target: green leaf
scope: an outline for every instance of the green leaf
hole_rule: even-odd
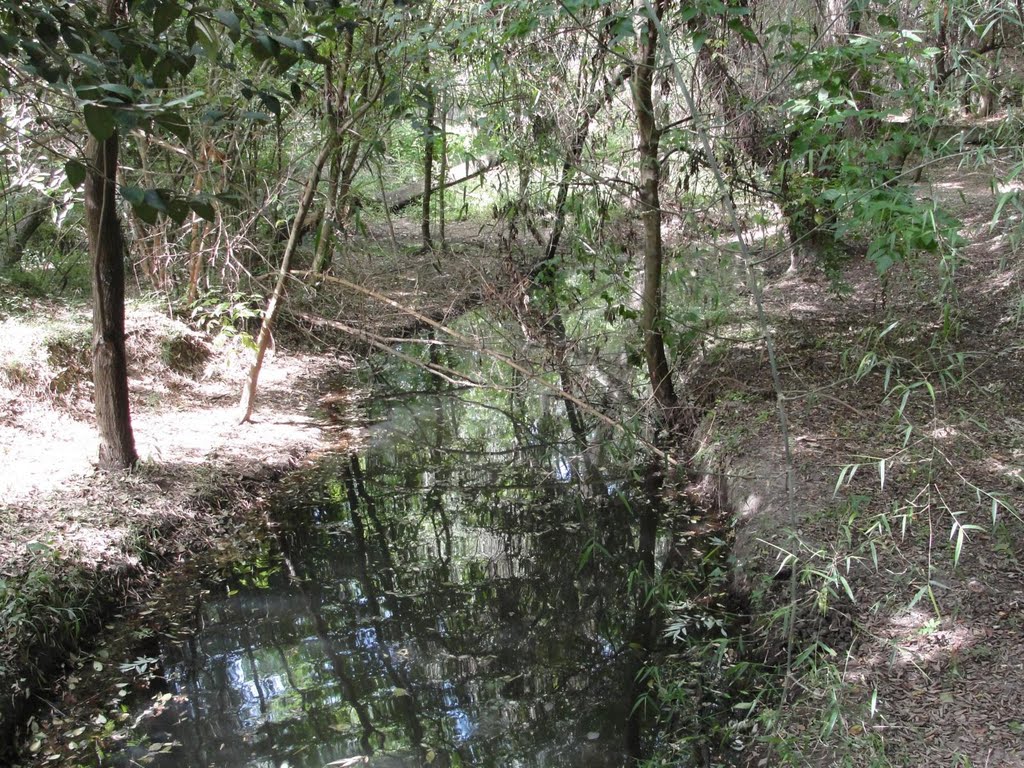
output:
[[[135,92],[130,88],[124,85],[111,83],[104,83],[99,85],[99,88],[122,97],[129,102],[133,102],[135,98]]]
[[[64,164],[65,172],[69,182],[74,189],[80,187],[85,180],[87,171],[86,166],[82,163],[76,160],[70,160]]]
[[[114,135],[115,127],[114,110],[97,104],[86,104],[83,111],[87,128],[90,134],[100,141],[104,141]]]
[[[214,223],[216,219],[216,211],[209,198],[205,196],[193,196],[188,199],[188,204],[195,213],[207,221]]]
[[[123,43],[118,35],[110,30],[103,30],[99,32],[99,36],[113,51],[120,51],[123,47]]]
[[[176,224],[181,225],[189,215],[190,207],[187,202],[179,198],[171,198],[166,203],[166,213]]]
[[[86,49],[86,43],[77,33],[75,29],[62,23],[61,28],[61,35],[69,51],[73,53],[83,53]],[[6,50],[2,52],[8,53]]]
[[[196,64],[197,58],[194,54],[182,57],[180,56],[176,58],[177,69],[180,75],[184,77],[190,74]]]
[[[101,76],[107,72],[104,66],[96,57],[86,53],[72,53],[71,58],[83,65],[88,71]]]
[[[37,39],[46,45],[51,48],[55,48],[60,39],[60,30],[54,22],[52,18],[47,16],[40,20],[36,27],[35,31]]]
[[[122,197],[131,204],[135,214],[147,224],[156,224],[159,211],[150,204],[150,200],[155,199],[161,207],[165,207],[162,200],[154,190],[143,190],[137,187],[126,186],[121,188]]]
[[[197,18],[193,18],[190,23],[189,29],[194,36],[194,41],[204,50],[207,55],[211,57],[215,56],[220,47],[218,35],[211,29],[208,23],[205,19]]]
[[[165,32],[181,14],[181,9],[174,0],[169,0],[159,5],[154,14],[153,19],[154,35],[158,36]]]
[[[751,27],[738,18],[734,18],[727,23],[730,29],[740,35],[743,40],[751,44],[758,44],[759,40],[756,34]]]
[[[150,45],[146,45],[139,50],[139,58],[144,68],[148,71],[152,70],[158,59],[159,59],[160,51],[156,46]]]
[[[276,116],[280,117],[281,113],[281,104],[279,99],[275,96],[266,92],[260,91],[257,95],[269,112]]]
[[[255,58],[261,62],[277,56],[280,51],[280,47],[278,43],[265,34],[259,34],[252,40],[252,51]]]
[[[205,91],[193,91],[193,92],[171,100],[165,103],[164,107],[168,109],[186,105],[199,98],[205,95]]]
[[[159,61],[153,69],[152,74],[154,84],[159,88],[165,88],[169,83],[171,76],[174,75],[177,69],[176,64],[168,56]]]
[[[898,29],[899,25],[896,18],[887,14],[879,14],[877,18],[879,25],[882,29],[893,30]]]
[[[232,41],[237,43],[241,36],[241,27],[239,18],[235,13],[229,10],[222,10],[218,9],[213,12],[215,18],[228,29],[229,35]]]
[[[183,119],[181,115],[175,112],[160,113],[156,118],[156,123],[164,130],[174,135],[183,143],[187,142],[190,136],[190,128],[186,120]]]

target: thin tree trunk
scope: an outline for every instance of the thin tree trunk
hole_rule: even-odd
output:
[[[29,209],[14,226],[9,236],[6,248],[0,261],[0,268],[9,269],[19,264],[22,258],[25,248],[32,237],[45,220],[54,203],[47,195],[39,195],[31,201]]]
[[[338,202],[336,210],[336,219],[340,231],[345,232],[351,212],[353,208],[352,189],[356,174],[362,165],[359,161],[359,154],[362,143],[357,137],[351,136],[351,142],[343,160],[339,187]]]
[[[240,405],[243,413],[241,423],[249,422],[255,408],[258,380],[267,349],[271,340],[273,327],[281,308],[291,268],[291,261],[299,242],[305,219],[311,207],[323,167],[334,148],[333,135],[325,144],[316,159],[302,196],[282,259],[278,279],[268,304],[258,336],[256,358],[251,368],[248,381],[241,398]]]
[[[446,96],[442,93],[441,125],[440,129],[441,137],[441,152],[439,178],[442,186],[439,199],[439,218],[438,222],[440,245],[442,250],[447,249],[446,236],[446,213],[445,194],[443,186],[447,181],[448,171],[447,112],[448,108]]]
[[[633,84],[633,97],[639,136],[640,176],[640,204],[645,231],[643,305],[641,320],[646,362],[654,398],[664,414],[670,413],[677,403],[663,339],[662,275],[663,261],[662,222],[659,193],[661,171],[659,153],[660,134],[656,124],[653,100],[653,81],[658,41],[658,27],[656,19],[648,19],[641,46],[641,62],[636,68]],[[664,8],[664,0],[657,5],[659,18]]]
[[[119,137],[117,131],[103,142],[89,138],[87,153],[90,159],[85,184],[84,199],[89,250],[92,266],[93,318],[93,369],[95,410],[100,441],[99,464],[104,469],[126,469],[134,466],[138,459],[131,423],[125,338],[124,286],[125,278],[125,246],[121,224],[116,211],[116,181]]]
[[[568,192],[575,172],[579,165],[592,122],[600,110],[630,76],[632,72],[632,65],[625,65],[618,70],[613,78],[606,81],[604,87],[598,97],[592,100],[580,117],[564,159],[557,192],[552,229],[545,250],[544,260],[534,271],[535,277],[541,274],[545,266],[552,263],[557,253],[565,223]]]
[[[399,246],[389,206],[385,203],[383,209],[385,218],[389,232],[392,247],[397,253]],[[382,171],[380,163],[376,164],[376,174],[382,202],[386,199],[386,195]]]
[[[336,217],[338,208],[339,186],[342,165],[339,151],[334,151],[331,156],[329,176],[328,195],[321,224],[320,234],[312,267],[312,271],[316,274],[323,273],[331,264],[333,260],[333,243]]]
[[[432,85],[428,81],[430,74],[428,63],[424,67],[425,80],[424,85],[426,101],[426,111],[424,133],[424,158],[423,162],[424,178],[424,189],[422,197],[421,220],[421,227],[422,245],[425,250],[431,250],[433,246],[431,231],[431,196],[433,185],[434,138],[435,129],[434,122],[436,109],[435,96]]]
[[[190,261],[191,265],[186,299],[190,303],[197,301],[199,291],[199,284],[205,270],[205,243],[208,226],[206,221],[201,219],[198,215],[193,213],[192,218],[192,230],[190,242]]]

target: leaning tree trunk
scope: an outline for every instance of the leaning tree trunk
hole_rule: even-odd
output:
[[[552,229],[547,241],[543,260],[534,267],[531,276],[535,278],[550,278],[551,267],[555,261],[566,221],[568,194],[573,177],[580,163],[592,122],[605,104],[611,101],[617,91],[632,73],[632,65],[626,64],[621,67],[612,78],[606,80],[601,92],[590,101],[581,115],[573,133],[564,158],[557,190]]]
[[[663,257],[662,222],[659,194],[661,171],[659,152],[660,135],[656,124],[653,100],[653,85],[658,39],[658,22],[649,18],[641,43],[641,60],[635,71],[633,85],[633,97],[639,136],[640,178],[640,204],[645,230],[643,305],[641,320],[646,363],[654,397],[663,414],[667,415],[674,409],[677,403],[666,353],[663,334],[662,279]],[[659,16],[663,7],[663,2],[658,3]]]
[[[32,237],[46,219],[53,205],[52,199],[45,195],[41,194],[31,200],[28,211],[18,221],[12,229],[3,253],[0,257],[0,269],[9,269],[18,265],[21,261],[25,249]]]
[[[87,152],[90,161],[85,183],[84,198],[89,251],[92,265],[93,317],[93,364],[95,409],[100,441],[99,466],[108,469],[130,469],[138,460],[131,423],[125,342],[124,281],[125,245],[120,221],[116,211],[116,177],[118,165],[118,136],[117,131],[103,142],[90,137]]]
[[[291,261],[299,243],[306,218],[311,207],[316,189],[318,185],[323,167],[335,147],[333,135],[324,145],[316,159],[302,196],[282,259],[277,282],[266,309],[256,344],[256,358],[250,370],[249,378],[241,398],[242,423],[249,422],[255,407],[258,381],[267,349],[272,338],[273,327],[281,308],[291,269]]]

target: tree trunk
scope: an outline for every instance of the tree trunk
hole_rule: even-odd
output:
[[[205,271],[205,243],[208,226],[198,215],[193,213],[191,220],[192,229],[190,243],[190,270],[186,297],[186,301],[191,304],[197,300],[199,295],[199,285]]]
[[[423,162],[424,178],[424,190],[422,195],[421,226],[422,245],[425,250],[431,250],[433,246],[430,224],[431,214],[431,196],[433,185],[434,138],[435,129],[434,122],[436,109],[435,96],[432,85],[425,79],[424,86],[426,102],[426,111],[424,131],[424,158]],[[425,78],[430,78],[428,64],[425,68]]]
[[[89,249],[92,267],[93,315],[93,365],[95,409],[100,441],[99,466],[106,469],[124,469],[133,467],[138,459],[131,425],[125,342],[124,284],[125,276],[124,262],[125,248],[121,224],[116,211],[116,181],[119,137],[116,132],[103,142],[90,137],[87,150],[90,161],[85,183],[84,198]]]
[[[316,189],[318,185],[323,167],[335,147],[333,135],[325,144],[316,159],[302,196],[282,259],[278,279],[264,315],[257,341],[256,358],[250,370],[249,378],[239,405],[243,413],[241,423],[249,422],[255,407],[259,376],[268,346],[272,337],[273,326],[280,311],[291,269],[291,261],[300,241],[304,223],[312,204]]]
[[[633,98],[639,137],[640,175],[640,206],[645,230],[643,305],[641,320],[646,363],[654,397],[663,414],[669,413],[677,404],[663,339],[662,276],[663,258],[662,221],[659,193],[661,169],[659,155],[660,134],[656,124],[653,100],[653,85],[658,39],[658,27],[655,19],[649,19],[641,42],[641,61],[635,70],[633,85]],[[663,0],[657,5],[659,17],[665,7]]]
[[[441,152],[439,176],[442,185],[447,181],[448,171],[447,112],[448,108],[447,101],[443,93],[442,102],[440,134],[441,138]],[[440,192],[439,205],[439,220],[438,224],[440,244],[442,251],[447,249],[446,236],[446,212],[445,193],[443,187]]]
[[[533,278],[544,278],[548,266],[552,264],[559,246],[565,223],[568,192],[573,177],[580,162],[591,124],[604,104],[610,101],[616,92],[629,77],[632,72],[631,65],[623,65],[616,73],[614,77],[606,81],[604,87],[598,97],[592,100],[582,114],[566,151],[556,196],[553,225],[545,250],[544,260],[533,271]]]
[[[352,190],[356,174],[366,160],[368,152],[364,152],[361,161],[359,156],[362,144],[358,137],[352,136],[342,164],[336,213],[336,221],[339,231],[345,232],[357,202],[353,197]]]
[[[31,201],[28,210],[15,224],[9,236],[6,248],[0,261],[0,268],[9,269],[18,265],[21,261],[25,248],[32,237],[45,220],[54,203],[47,195],[35,195]]]
[[[334,151],[331,156],[328,189],[328,195],[321,224],[320,234],[312,267],[312,271],[316,274],[321,274],[329,268],[333,260],[333,243],[339,193],[339,182],[341,174],[341,160],[339,151]]]

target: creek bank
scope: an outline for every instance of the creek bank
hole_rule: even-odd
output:
[[[46,710],[52,694],[68,685],[62,674],[72,669],[80,653],[97,650],[93,646],[106,622],[132,612],[166,577],[200,552],[220,548],[247,525],[246,519],[300,457],[294,455],[245,475],[212,472],[204,479],[202,488],[192,487],[184,492],[183,507],[133,528],[126,536],[126,545],[112,561],[77,562],[64,558],[55,549],[39,549],[28,570],[6,580],[8,596],[26,616],[32,616],[30,631],[22,633],[15,645],[8,647],[0,683],[0,743],[8,746],[0,759],[13,759],[18,745],[25,743],[33,714]],[[152,469],[128,478],[104,478],[105,487],[131,485],[131,489],[172,489],[174,480],[164,473]]]
[[[148,305],[128,309],[133,421],[141,461],[134,472],[121,475],[95,471],[96,440],[89,400],[89,317],[87,308],[55,307],[43,317],[10,317],[2,321],[0,381],[0,457],[5,468],[0,484],[0,744],[0,762],[12,759],[32,712],[43,709],[69,660],[96,642],[97,633],[109,618],[130,609],[195,554],[237,536],[273,486],[326,438],[316,400],[332,373],[347,365],[337,355],[277,352],[263,378],[255,424],[238,425],[235,403],[247,367],[239,344],[219,344]],[[350,438],[343,427],[328,436],[336,443]]]

